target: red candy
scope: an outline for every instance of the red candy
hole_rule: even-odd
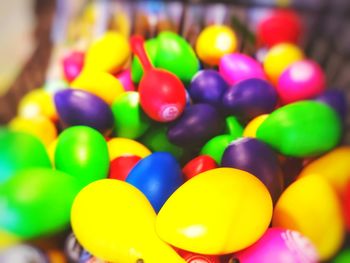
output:
[[[137,156],[123,156],[115,158],[112,162],[111,160],[109,176],[108,177],[112,179],[116,179],[124,181],[139,160],[141,160],[141,157]]]
[[[207,155],[201,155],[197,157],[188,162],[184,167],[182,171],[185,177],[185,180],[188,180],[200,173],[213,169],[218,167],[214,159]]]
[[[261,21],[258,27],[258,32],[257,32],[259,43],[263,45],[272,46],[276,44],[284,42],[297,43],[301,32],[301,23],[300,19],[297,14],[293,11],[289,10],[278,10],[269,15],[269,16]]]
[[[349,233],[350,231],[350,183],[349,181],[345,189],[342,201],[343,201],[343,211],[346,228]]]
[[[141,80],[139,85],[140,103],[142,108],[148,116],[154,120],[161,122],[169,122],[174,120],[180,116],[184,109],[186,102],[186,94],[184,86],[180,80],[173,74],[165,70],[154,68],[151,64],[144,49],[144,41],[142,37],[138,36],[134,36],[131,40],[131,45],[134,53],[137,55],[141,62],[144,69],[145,73]]]
[[[84,65],[85,52],[75,51],[70,52],[66,57],[64,57],[62,62],[64,75],[66,79],[68,82],[72,82],[80,73]]]

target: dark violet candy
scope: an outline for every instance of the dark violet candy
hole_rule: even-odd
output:
[[[68,127],[81,125],[88,126],[97,130],[106,135],[112,130],[114,124],[114,120],[112,112],[108,105],[100,98],[88,92],[80,90],[72,89],[67,89],[57,92],[54,97],[54,100],[59,117],[63,124]]]
[[[268,113],[272,112],[275,108],[278,100],[278,96],[273,86],[264,80],[254,78],[241,81],[235,85],[230,87],[224,94],[222,98],[222,105],[226,113],[230,115],[235,115],[240,121],[246,122],[252,119],[257,116]]]
[[[283,189],[283,178],[282,172],[276,153],[264,143],[254,138],[241,138],[231,143],[226,149],[223,155],[221,163],[222,167],[230,167],[246,171],[254,175],[263,182],[269,191],[274,202],[276,202]]]
[[[319,101],[327,104],[333,108],[339,115],[342,121],[343,120],[344,121],[346,117],[347,110],[347,106],[346,95],[343,91],[335,89],[329,89],[324,92],[315,98],[316,101]]]
[[[203,145],[211,138],[221,133],[223,129],[223,122],[217,110],[212,106],[208,104],[196,104],[186,108],[184,112],[180,118],[174,122],[169,125],[168,134],[168,138],[172,143],[182,147],[199,147]]]
[[[217,71],[213,70],[201,70],[194,76],[189,86],[188,90],[191,97],[194,103],[207,103],[212,105],[215,107],[221,107],[221,98],[223,94],[227,89],[228,85],[221,75]]]

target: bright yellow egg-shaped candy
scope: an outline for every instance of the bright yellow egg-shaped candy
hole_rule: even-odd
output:
[[[145,196],[138,189],[123,181],[108,179],[103,179],[92,183],[81,190],[74,201],[71,213],[71,224],[76,237],[83,247],[95,256],[104,260],[113,262],[132,263],[137,263],[139,258],[145,262],[154,263],[158,262],[177,263],[185,263],[170,246],[160,240],[156,233],[154,228],[156,215],[151,205]]]
[[[244,129],[243,134],[244,137],[247,137],[256,138],[256,132],[259,127],[268,116],[268,114],[264,114],[259,116],[258,116],[253,119],[248,123]]]
[[[85,64],[85,69],[91,69],[99,71],[103,71],[112,73],[120,71],[123,67],[127,61],[130,56],[130,49],[129,44],[125,36],[120,33],[110,31],[105,33],[102,37],[96,40],[90,47],[86,53]]]
[[[306,166],[301,172],[300,177],[315,174],[319,175],[326,179],[334,188],[341,196],[347,184],[350,180],[350,146],[341,146],[329,152],[315,160]]]
[[[116,158],[121,156],[134,155],[138,156],[142,158],[143,158],[151,154],[151,151],[146,147],[142,144],[135,140],[124,138],[114,138],[108,141],[108,148],[109,152],[110,160],[114,160]]]
[[[270,80],[273,84],[277,84],[279,77],[288,66],[297,61],[303,59],[304,55],[301,49],[297,46],[293,44],[287,43],[282,43],[274,46],[268,51],[264,60],[263,64],[265,72]]]
[[[21,242],[21,239],[10,233],[4,231],[0,229],[0,251],[4,248],[8,247]]]
[[[46,117],[42,116],[38,116],[36,117],[30,118],[18,117],[14,118],[9,124],[10,129],[16,131],[26,132],[35,136],[42,141],[42,142],[45,146],[49,146],[57,137],[57,130],[54,124],[51,120]]]
[[[316,247],[319,253],[321,260],[326,260],[333,256],[340,248],[343,242],[345,232],[340,205],[336,193],[325,179],[317,175],[310,175],[299,179],[290,185],[282,194],[276,205],[273,217],[273,226],[296,230],[310,239]]]
[[[229,54],[235,51],[237,47],[237,40],[236,36],[234,32],[230,27],[223,25],[212,25],[205,28],[199,35],[197,40],[195,49],[198,56],[201,60],[207,64],[212,65],[218,65],[220,60],[224,55]]]
[[[42,89],[35,89],[26,94],[21,100],[19,104],[18,115],[28,118],[39,116],[44,116],[49,118],[52,120],[57,120],[57,115],[55,107],[52,96],[46,90]]]
[[[176,247],[196,253],[217,255],[231,253],[246,248],[258,240],[263,234],[269,225],[272,215],[272,201],[269,192],[259,179],[252,175],[244,171],[231,168],[217,168],[201,173],[184,184],[173,193],[161,209],[157,217],[156,224],[156,230],[159,236],[166,242]]]
[[[71,84],[71,87],[84,90],[89,92],[103,99],[106,103],[110,105],[114,102],[115,98],[119,96],[124,90],[124,89],[120,81],[112,75],[108,73],[95,71],[84,70]]]

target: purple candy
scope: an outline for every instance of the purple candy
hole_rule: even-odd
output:
[[[207,103],[212,105],[217,108],[221,106],[221,98],[223,94],[227,89],[228,85],[221,75],[217,71],[213,70],[201,70],[194,76],[192,80],[188,89],[190,95],[194,103]]]
[[[227,114],[231,114],[236,116],[240,121],[245,122],[250,120],[259,115],[268,113],[272,112],[275,108],[278,100],[278,96],[273,86],[267,82],[263,80],[254,78],[242,81],[235,85],[229,88],[224,94],[222,100],[222,104],[224,109]]]
[[[230,167],[246,171],[254,175],[263,182],[269,191],[275,203],[283,190],[283,177],[282,172],[276,153],[265,144],[257,139],[251,138],[242,138],[232,142],[226,149],[223,155],[221,163],[222,167]]]
[[[74,89],[68,89],[57,92],[55,95],[54,100],[55,104],[59,117],[63,124],[67,127],[81,125],[88,126],[97,130],[106,135],[112,130],[114,123],[113,115],[111,110],[108,105],[100,98],[88,92],[80,90]]]
[[[347,110],[347,106],[346,95],[343,91],[335,89],[329,89],[331,90],[327,90],[320,95],[315,98],[315,100],[325,103],[332,107],[339,115],[342,121],[343,120],[344,121],[346,117]]]
[[[169,139],[172,143],[182,147],[199,147],[203,145],[211,138],[221,133],[223,129],[223,122],[217,110],[212,106],[208,104],[196,104],[186,108],[184,112],[181,117],[174,122],[169,125],[168,134]]]

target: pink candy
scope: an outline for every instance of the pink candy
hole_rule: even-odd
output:
[[[224,56],[220,61],[219,66],[219,72],[230,85],[236,84],[239,81],[251,78],[257,78],[266,80],[266,77],[262,67],[257,61],[250,57],[246,55],[238,53],[229,54]]]
[[[65,56],[62,63],[63,63],[63,69],[64,75],[66,79],[68,82],[72,82],[80,73],[84,65],[84,60],[85,56],[84,52],[78,51],[73,51],[66,56]]]
[[[324,91],[325,87],[325,79],[324,72],[318,64],[313,61],[309,60],[303,60],[294,63],[285,70],[280,77],[278,81],[277,87],[277,91],[279,95],[282,104],[286,104],[300,100],[309,99],[318,95]]]
[[[270,228],[265,233],[262,238],[250,247],[235,254],[234,258],[238,258],[241,263],[257,263],[255,262],[264,263],[278,262],[289,263],[314,263],[319,262],[319,258],[315,248],[309,240],[297,232],[290,230],[286,230],[279,228]]]
[[[125,91],[135,91],[136,89],[131,79],[131,76],[130,69],[129,69],[122,71],[115,75],[121,83],[124,88]]]

